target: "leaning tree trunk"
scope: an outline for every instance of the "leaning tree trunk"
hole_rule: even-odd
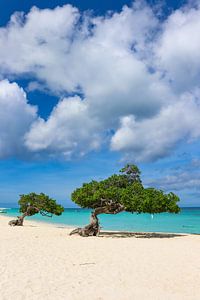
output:
[[[24,219],[27,215],[26,211],[22,216],[17,216],[17,218],[18,219],[9,221],[9,223],[7,223],[11,226],[23,226]]]
[[[71,235],[76,234],[76,233],[80,235],[85,237],[88,236],[97,236],[99,233],[100,228],[99,223],[98,216],[97,218],[96,209],[95,211],[91,213],[90,222],[90,224],[89,224],[83,228],[78,228],[74,230],[69,234]]]
[[[96,208],[91,214],[90,221],[90,223],[89,224],[82,228],[77,228],[70,233],[70,235],[77,234],[84,237],[93,236],[98,236],[100,231],[100,227],[99,220],[97,216],[100,214],[116,214],[124,210],[124,208],[121,204],[117,203],[112,203],[114,202],[109,201],[106,206]]]
[[[21,215],[22,216],[17,216],[17,219],[15,220],[8,221],[10,222],[8,224],[11,226],[23,226],[24,219],[26,216],[30,216],[31,215],[30,211],[33,209],[34,209],[38,212],[39,212],[39,208],[38,210],[37,208],[32,206],[28,206],[26,212]]]

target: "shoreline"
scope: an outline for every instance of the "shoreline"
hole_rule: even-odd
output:
[[[101,230],[116,231],[139,232],[152,232],[186,234],[193,234],[197,235],[200,234],[200,225],[199,220],[200,208],[194,211],[193,210],[183,210],[179,215],[171,214],[156,214],[153,219],[149,214],[139,214],[123,213],[116,216],[101,215],[99,219],[101,228]],[[54,226],[60,226],[73,228],[82,227],[88,224],[90,216],[90,212],[86,211],[82,209],[76,210],[78,209],[66,209],[62,216],[58,217],[46,218],[39,215],[34,216],[25,218],[25,223],[27,220],[45,223],[46,224],[50,224]],[[19,213],[17,209],[8,210],[6,214],[0,214],[14,219]]]
[[[152,231],[133,231],[115,230],[103,230],[100,232],[116,233],[123,234],[154,234],[167,235],[165,234],[172,235],[189,235],[200,235],[200,233],[196,233],[178,232]],[[49,226],[57,228],[60,228],[72,230],[80,226],[76,225],[70,225],[62,223],[53,223],[46,221],[37,220],[33,220],[25,219],[23,228],[24,226],[25,228],[27,221],[28,223],[39,224]],[[9,219],[8,220],[8,222],[12,219],[16,217],[14,216],[9,216],[6,214],[0,214],[0,219],[1,217]],[[7,225],[9,226],[8,223]]]
[[[75,227],[76,226],[72,226],[60,223],[53,223],[45,221],[37,220],[31,220],[27,218],[26,218],[24,222],[24,226],[21,227],[25,227],[26,225],[26,223],[31,223],[35,225],[38,224],[44,225],[57,228],[63,226],[63,228],[70,229],[74,229]],[[9,222],[11,220],[17,218],[14,216],[10,216],[6,214],[0,214],[0,220],[2,216],[4,218]],[[11,226],[10,226],[7,224],[9,227],[13,227]]]

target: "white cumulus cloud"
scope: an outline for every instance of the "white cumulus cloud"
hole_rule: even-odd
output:
[[[193,96],[189,95],[185,95],[185,97],[175,104],[171,105],[162,109],[159,113],[152,118],[150,118],[137,122],[133,115],[123,117],[121,121],[121,125],[112,138],[111,143],[111,148],[114,150],[119,150],[125,152],[128,158],[131,158],[136,161],[149,161],[164,157],[170,154],[172,149],[180,142],[184,139],[188,141],[192,141],[200,137],[200,100],[195,101]]]
[[[96,150],[99,146],[100,139],[98,133],[97,135],[98,123],[89,114],[87,106],[79,97],[73,97],[71,98],[67,98],[60,101],[51,114],[47,121],[39,118],[32,124],[30,131],[26,134],[25,143],[29,150],[33,152],[46,151],[51,155],[63,155],[65,159],[70,159],[74,154],[81,156],[92,150]]]
[[[200,39],[199,35],[200,27],[200,6],[185,6],[172,13],[162,22],[149,5],[142,1],[135,1],[131,7],[124,6],[120,13],[108,13],[103,16],[96,17],[89,13],[80,13],[77,8],[70,5],[43,10],[33,7],[27,15],[18,12],[12,16],[7,26],[0,28],[0,64],[1,78],[16,78],[26,76],[31,76],[32,80],[28,85],[28,92],[37,89],[44,92],[47,90],[62,98],[45,121],[37,115],[33,107],[26,103],[25,107],[29,107],[32,114],[27,115],[28,125],[24,126],[23,120],[18,119],[16,128],[20,127],[23,133],[17,134],[13,128],[13,141],[17,145],[15,149],[26,148],[29,152],[69,158],[86,153],[99,148],[104,141],[115,151],[119,151],[136,161],[150,161],[169,155],[176,147],[180,141],[189,142],[200,138],[199,129],[200,113],[199,100],[200,78]],[[7,111],[8,119],[14,114]],[[16,84],[16,96],[20,88]],[[16,102],[12,99],[13,111]],[[5,140],[2,133],[1,141]],[[81,93],[83,100],[79,97]]]
[[[6,80],[2,80],[4,81],[0,81],[0,158],[4,158],[12,156],[20,155],[26,150],[24,146],[24,135],[29,129],[32,122],[36,119],[37,115],[37,111],[35,107],[28,104],[24,91],[15,83],[11,83]]]
[[[157,58],[158,67],[160,67],[166,73],[166,77],[170,80],[174,89],[179,92],[187,91],[199,85],[200,79],[200,33],[200,4],[194,7],[186,6],[172,13],[162,26],[163,29],[159,41],[154,45]]]

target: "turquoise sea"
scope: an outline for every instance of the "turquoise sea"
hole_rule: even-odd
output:
[[[148,214],[142,214],[120,213],[117,215],[102,215],[99,217],[102,230],[106,230],[148,232],[162,232],[185,233],[191,233],[200,234],[200,208],[182,208],[180,214],[167,214],[169,213],[156,214],[152,216]],[[66,226],[68,225],[73,226],[82,226],[88,224],[91,210],[84,209],[68,208],[64,212],[61,216],[53,216],[52,218],[44,217],[40,215],[36,215],[32,217],[26,218],[31,220],[47,222]],[[15,217],[19,214],[18,209],[12,208],[8,210],[6,215]]]

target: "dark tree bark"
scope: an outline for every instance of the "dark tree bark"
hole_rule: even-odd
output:
[[[106,200],[102,199],[101,202],[101,203],[106,205],[104,206],[100,207],[93,209],[95,210],[91,213],[90,222],[89,224],[82,228],[77,228],[70,233],[70,235],[77,234],[84,237],[93,236],[98,236],[100,231],[100,227],[99,220],[97,216],[100,214],[116,214],[120,212],[124,211],[124,206],[121,205],[121,204],[113,202],[110,200]]]
[[[28,206],[27,209],[27,211],[20,216],[17,216],[17,219],[15,220],[8,221],[10,222],[8,224],[11,226],[23,226],[24,219],[26,216],[30,216],[31,215],[30,211],[34,209],[36,212],[37,214],[39,211],[39,209],[35,207],[31,206]]]

